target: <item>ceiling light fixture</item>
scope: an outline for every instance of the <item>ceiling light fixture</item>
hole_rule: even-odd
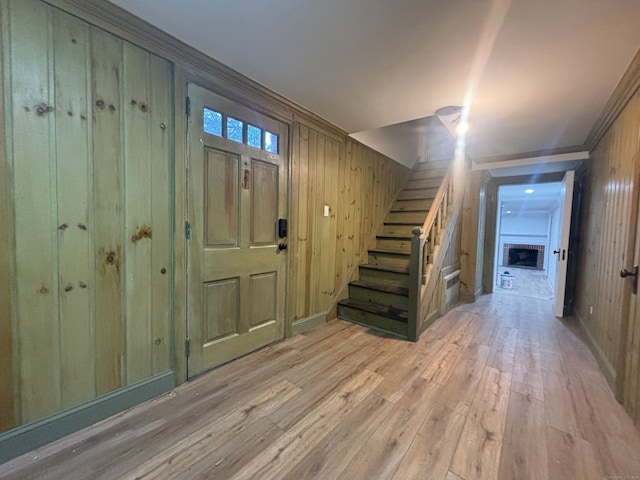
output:
[[[534,190],[530,188],[528,189],[526,189],[525,192],[526,194],[530,194],[534,193]]]
[[[461,135],[465,134],[468,130],[469,128],[469,124],[465,121],[460,121],[460,116],[457,120],[456,132],[460,135]]]
[[[437,109],[434,113],[438,116],[449,116],[462,113],[463,107],[458,105],[449,105]]]
[[[451,116],[455,115],[455,117],[449,121],[454,128],[458,135],[463,135],[469,130],[469,125],[465,115],[463,118],[464,110],[463,106],[451,105],[443,107],[439,108],[435,113],[439,116]]]

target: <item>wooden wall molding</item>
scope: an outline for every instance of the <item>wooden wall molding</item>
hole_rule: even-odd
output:
[[[598,143],[610,128],[622,110],[640,87],[640,51],[639,49],[617,86],[609,100],[606,104],[584,142],[589,151],[594,150]]]
[[[263,113],[271,115],[277,114],[280,119],[291,121],[294,115],[301,121],[305,121],[332,133],[332,136],[343,137],[348,133],[325,119],[287,98],[254,81],[146,22],[115,5],[103,0],[43,0],[44,2],[61,9],[177,64],[189,66],[212,76],[206,78],[206,87],[214,86],[218,92]],[[194,78],[190,78],[198,83],[198,73],[193,72]],[[187,73],[192,73],[192,69],[186,68]]]

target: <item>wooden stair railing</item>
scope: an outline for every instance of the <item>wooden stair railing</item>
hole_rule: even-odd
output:
[[[437,278],[431,278],[431,274],[442,243],[444,233],[455,228],[462,201],[462,197],[459,191],[454,191],[454,187],[460,190],[459,184],[454,176],[455,162],[452,162],[442,182],[423,225],[415,227],[412,231],[409,271],[408,328],[408,338],[413,341],[417,340],[424,328],[423,322],[427,313],[425,303],[429,301],[430,297],[426,292],[434,290]],[[452,212],[454,205],[456,215],[452,219]]]
[[[421,295],[419,289],[414,288],[410,297],[410,284],[420,282],[428,275],[434,262],[444,262],[441,258],[444,254],[438,255],[438,245],[451,228],[447,224],[452,196],[453,178],[452,161],[427,161],[416,165],[404,188],[399,192],[375,237],[375,247],[368,249],[366,262],[358,266],[359,279],[349,283],[349,297],[337,303],[337,317],[410,339],[416,340],[420,330],[420,308],[429,308],[420,305]],[[416,224],[429,227],[422,241],[419,255],[412,254],[412,233]],[[410,273],[418,280],[410,280]],[[415,259],[420,258],[418,267]],[[410,311],[413,321],[409,321]],[[410,271],[412,263],[415,267]]]

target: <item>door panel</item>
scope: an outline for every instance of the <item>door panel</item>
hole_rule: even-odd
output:
[[[206,332],[204,339],[206,343],[213,342],[225,337],[239,333],[239,308],[240,286],[240,277],[213,282],[204,283],[204,295],[205,309],[204,316]]]
[[[210,247],[238,246],[238,187],[237,180],[239,160],[238,156],[215,151],[206,150],[206,159],[204,185],[206,200],[204,216],[206,224],[205,229],[206,245]]]
[[[252,159],[251,205],[252,209],[251,218],[251,244],[255,246],[260,245],[272,245],[276,243],[276,230],[274,227],[277,221],[278,183],[278,167],[274,165]]]
[[[191,233],[188,248],[188,334],[191,350],[188,360],[188,376],[193,376],[284,337],[286,250],[278,249],[277,220],[286,216],[287,154],[288,130],[286,125],[247,109],[191,83],[188,88],[192,114],[189,120],[189,182],[188,215]]]
[[[251,276],[251,295],[250,299],[251,303],[251,319],[250,324],[252,328],[272,322],[276,322],[277,306],[277,285],[278,279],[277,272],[268,272]]]

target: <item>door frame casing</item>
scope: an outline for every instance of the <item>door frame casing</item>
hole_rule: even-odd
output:
[[[542,183],[561,182],[565,172],[555,172],[538,175],[526,175],[507,177],[492,177],[487,187],[485,217],[486,215],[484,265],[482,278],[483,284],[483,291],[486,293],[494,293],[493,284],[496,278],[495,261],[495,253],[497,238],[498,198],[498,190],[500,186],[507,185],[532,184]]]
[[[184,281],[185,285],[184,300],[184,333],[182,337],[176,336],[176,344],[179,346],[181,338],[185,340],[184,355],[184,381],[195,375],[190,371],[186,345],[189,341],[192,354],[197,347],[194,343],[194,333],[189,331],[190,325],[190,317],[189,306],[192,301],[189,288],[194,288],[194,279],[190,279],[191,271],[190,246],[189,242],[194,242],[198,232],[193,230],[200,222],[194,215],[198,215],[197,208],[192,202],[189,182],[194,172],[190,172],[191,167],[190,148],[194,148],[190,136],[196,133],[189,130],[195,121],[193,115],[198,115],[197,111],[200,107],[196,105],[195,99],[189,99],[190,90],[192,86],[200,93],[195,96],[209,95],[213,98],[210,108],[218,109],[226,114],[233,116],[237,115],[249,124],[260,125],[264,122],[274,125],[266,129],[278,133],[282,142],[280,146],[284,152],[278,153],[279,163],[286,171],[279,174],[278,203],[276,218],[289,218],[291,207],[291,164],[292,160],[291,143],[291,123],[257,109],[252,105],[248,105],[233,98],[228,97],[196,81],[188,81],[184,84],[185,102],[185,134],[184,138],[185,156],[184,210],[185,224],[189,221],[190,239],[185,239]],[[282,274],[282,280],[278,282],[282,289],[278,286],[279,297],[283,298],[277,303],[282,307],[276,308],[282,323],[276,327],[276,337],[274,341],[287,337],[291,329],[288,313],[287,294],[289,286],[290,266],[289,256],[284,251],[279,254],[285,254],[281,264]],[[248,159],[253,158],[252,148],[242,144],[237,144],[225,138],[221,138],[219,147],[210,147],[215,150],[231,152],[237,146],[238,159],[243,158]],[[250,352],[244,347],[238,357]],[[221,345],[225,351],[231,352],[229,345]],[[247,337],[249,344],[254,344],[258,339],[251,340]],[[248,250],[247,253],[253,255],[262,249],[258,249],[252,253]],[[266,152],[258,150],[259,157]],[[205,369],[195,374],[205,373]],[[273,159],[273,154],[266,154]],[[190,115],[186,116],[188,107]],[[275,242],[279,243],[276,236]]]
[[[294,117],[293,113],[282,108],[265,97],[259,98],[240,87],[217,78],[198,68],[176,64],[175,69],[175,83],[176,129],[175,196],[175,255],[174,278],[175,289],[174,358],[175,384],[179,385],[187,381],[187,350],[188,314],[187,310],[188,294],[188,276],[187,241],[184,231],[188,216],[187,208],[188,158],[189,139],[187,110],[186,110],[188,87],[190,83],[196,84],[258,113],[272,118],[287,125],[288,130],[287,159],[287,179],[286,183],[287,193],[286,209],[287,219],[291,214],[291,172],[293,160],[292,135]],[[289,316],[289,304],[285,301],[284,310],[284,333],[286,338],[291,335],[291,320]],[[285,292],[289,291],[291,263],[288,258],[285,267]]]

